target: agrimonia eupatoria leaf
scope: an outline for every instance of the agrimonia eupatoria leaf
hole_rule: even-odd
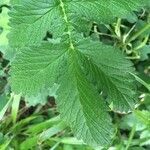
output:
[[[140,0],[128,0],[124,1],[120,0],[92,0],[94,1],[86,0],[71,0],[23,0],[14,6],[10,14],[11,18],[10,22],[11,28],[11,32],[9,35],[9,42],[10,46],[19,49],[15,59],[12,64],[11,71],[11,77],[10,81],[12,89],[15,93],[20,93],[24,96],[32,96],[37,95],[43,91],[48,89],[54,86],[54,84],[58,85],[58,89],[56,92],[56,100],[59,111],[63,120],[70,125],[77,137],[87,143],[94,146],[109,144],[114,133],[113,126],[108,111],[110,111],[109,105],[111,105],[113,110],[127,112],[133,109],[135,104],[136,98],[135,92],[136,90],[134,79],[130,73],[134,73],[132,63],[125,59],[125,58],[117,48],[105,45],[97,41],[94,41],[89,38],[83,38],[82,33],[87,31],[93,22],[100,23],[109,23],[116,17],[125,17],[126,14],[132,13],[132,10],[136,10],[142,6],[147,0],[142,1]],[[59,38],[60,42],[44,42],[43,40],[47,32],[51,33],[54,39]],[[87,29],[82,30],[81,23],[87,23]]]
[[[120,52],[109,46],[106,46],[98,42],[93,41],[88,39],[84,39],[74,45],[74,49],[67,47],[67,43],[62,44],[58,44],[44,43],[39,46],[22,49],[21,53],[18,53],[15,60],[12,65],[11,72],[11,83],[13,91],[20,93],[22,93],[25,97],[26,95],[30,96],[37,93],[41,92],[42,89],[46,89],[52,87],[54,83],[60,85],[56,94],[56,101],[58,105],[58,109],[60,112],[62,117],[72,128],[75,134],[80,138],[86,141],[92,145],[97,144],[103,145],[109,143],[111,138],[113,135],[113,131],[111,123],[109,116],[107,112],[109,110],[107,103],[96,89],[89,78],[86,72],[90,72],[93,78],[97,80],[101,90],[106,92],[108,96],[109,102],[113,101],[114,109],[122,111],[127,111],[134,108],[134,102],[135,98],[134,91],[134,83],[132,77],[129,76],[129,71],[133,72],[130,62],[125,59]],[[88,67],[83,65],[84,62],[87,62]],[[117,63],[122,63],[119,68]],[[83,62],[82,61],[83,56],[85,61]],[[107,57],[112,54],[112,57]],[[117,56],[119,59],[115,60]],[[112,61],[109,63],[109,59]],[[90,70],[84,70],[88,68]]]

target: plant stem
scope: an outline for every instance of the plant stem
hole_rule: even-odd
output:
[[[120,31],[121,24],[121,20],[120,17],[117,21],[117,23],[115,27],[115,32],[118,38],[121,39],[121,29]]]
[[[136,125],[135,124],[132,128],[132,130],[131,130],[129,138],[125,149],[126,150],[130,149],[129,148],[135,133],[136,129]]]
[[[147,42],[149,39],[149,35],[147,35],[144,39],[142,43],[141,41],[141,44],[137,46],[134,50],[137,51],[139,49],[140,49],[145,46]]]
[[[5,114],[11,103],[14,97],[14,93],[12,93],[10,98],[6,105],[4,107],[0,112],[0,122],[2,120]]]
[[[1,6],[0,4],[0,9],[2,9],[4,7],[10,9],[11,9],[11,6],[9,6],[6,4],[2,4]]]
[[[150,85],[148,84],[136,75],[132,73],[129,73],[134,76],[136,80],[137,81],[144,86],[145,86],[145,89],[146,87],[149,92],[150,90]]]
[[[150,29],[150,23],[149,23],[146,25],[140,30],[136,33],[129,39],[127,43],[129,43],[134,40],[142,34],[149,29]]]
[[[127,39],[128,36],[129,38],[129,36],[133,30],[134,30],[136,25],[134,24],[130,30],[129,29],[128,33],[123,36],[123,43],[125,43]]]
[[[12,108],[11,113],[14,125],[16,123],[18,110],[19,110],[19,106],[21,98],[21,95],[14,95],[13,101],[12,104]]]

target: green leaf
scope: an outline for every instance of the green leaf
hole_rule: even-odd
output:
[[[58,96],[57,100],[58,108],[64,121],[68,123],[72,128],[74,132],[79,139],[82,139],[92,145],[102,144],[106,144],[109,143],[110,139],[112,136],[112,126],[110,122],[110,119],[107,113],[106,114],[107,109],[106,105],[104,101],[94,89],[94,88],[87,80],[81,69],[81,66],[79,66],[78,58],[73,56],[68,60],[68,62],[67,67],[64,75],[61,79],[61,84],[59,89],[58,90]]]
[[[60,117],[58,116],[56,117],[50,118],[50,119],[40,123],[31,125],[28,129],[27,128],[26,134],[31,134],[29,135],[37,134],[43,131],[43,129],[47,129],[59,123],[60,123]]]
[[[75,145],[81,145],[85,144],[82,140],[78,140],[74,137],[67,137],[61,138],[63,137],[59,138],[55,137],[57,138],[51,138],[51,140],[58,142],[60,142],[64,144]]]
[[[10,42],[11,45],[19,46],[23,46],[30,43],[31,44],[41,42],[42,39],[46,36],[46,32],[48,31],[52,31],[56,32],[54,34],[58,36],[58,35],[62,35],[65,28],[65,26],[63,18],[60,13],[59,8],[57,8],[58,2],[57,0],[48,1],[46,2],[30,0],[24,0],[20,2],[19,1],[19,5],[21,2],[21,5],[16,6],[10,15],[11,16],[12,16],[11,22],[10,24],[13,29],[12,34],[10,34],[9,38],[11,39]],[[16,39],[17,37],[18,39],[17,41]],[[36,6],[35,4],[36,2]]]
[[[15,60],[12,65],[12,75],[11,79],[12,85],[13,90],[19,93],[29,96],[33,94],[37,94],[41,89],[46,88],[52,87],[55,82],[60,86],[56,95],[58,95],[57,101],[58,107],[63,119],[69,124],[71,125],[75,133],[78,137],[83,139],[89,143],[94,143],[93,138],[94,136],[95,143],[106,144],[111,138],[107,135],[111,135],[111,130],[107,131],[111,127],[110,120],[106,112],[108,109],[105,102],[96,90],[96,88],[92,85],[90,80],[87,78],[85,69],[89,68],[89,70],[97,80],[104,91],[108,91],[108,95],[109,101],[113,101],[114,107],[121,111],[125,111],[129,110],[134,107],[134,100],[135,96],[134,89],[132,93],[132,87],[134,87],[132,76],[131,77],[129,71],[133,72],[131,65],[131,63],[127,61],[119,51],[113,49],[112,47],[103,45],[98,42],[94,42],[89,40],[82,40],[76,44],[76,49],[73,50],[66,46],[66,44],[62,45],[58,44],[44,43],[38,47],[32,47],[26,50],[27,51],[23,50],[17,55]],[[88,67],[83,69],[83,65],[82,60],[83,56],[86,60]],[[84,133],[77,131],[83,128],[84,125]],[[97,137],[98,130],[100,136]],[[59,46],[61,46],[61,51],[59,50]],[[88,134],[89,139],[88,140],[86,134]],[[91,120],[88,123],[87,120]],[[95,122],[95,125],[92,123]]]
[[[26,51],[24,50],[17,55],[15,60],[12,66],[12,87],[14,91],[18,92],[22,92],[22,94],[27,95],[37,94],[42,87],[47,88],[52,86],[54,82],[58,81],[57,82],[60,86],[56,95],[58,95],[58,99],[57,101],[59,109],[63,119],[70,125],[71,125],[77,137],[81,138],[92,144],[100,143],[98,144],[105,144],[110,141],[110,137],[112,136],[112,130],[110,130],[111,126],[110,119],[106,111],[108,110],[105,103],[86,78],[86,75],[82,74],[81,66],[78,63],[78,56],[80,59],[80,54],[75,54],[77,53],[69,50],[70,48],[66,49],[66,44],[61,45],[61,52],[58,48],[59,44],[43,43],[41,46],[28,49]],[[72,95],[70,98],[70,93]],[[100,105],[102,107],[99,109]],[[51,48],[49,52],[49,48]],[[81,132],[79,131],[84,130]]]
[[[146,128],[144,124],[140,122],[138,118],[135,113],[130,113],[132,114],[129,114],[125,116],[121,119],[120,126],[121,129],[125,130],[128,129],[126,130],[131,130],[132,127],[136,125],[136,131],[141,131],[145,129]]]
[[[136,102],[136,97],[135,93],[136,89],[134,76],[133,78],[130,74],[130,73],[134,73],[134,70],[130,61],[126,60],[119,50],[110,46],[107,46],[98,42],[96,42],[88,40],[83,40],[85,41],[80,41],[79,46],[79,50],[83,53],[86,58],[86,60],[84,60],[84,66],[87,66],[86,70],[88,70],[93,82],[98,84],[98,86],[100,89],[100,91],[106,94],[108,102],[111,104],[112,102],[112,109],[116,111],[117,110],[122,112],[124,111],[126,112],[133,109]]]
[[[141,111],[137,111],[139,110],[135,111],[135,115],[136,115],[140,122],[144,124],[149,131],[150,129],[150,118],[149,120],[150,116],[150,112],[148,111],[143,111],[145,110]]]
[[[39,136],[39,141],[42,142],[47,140],[51,138],[50,137],[54,136],[55,134],[59,134],[58,133],[63,131],[66,127],[66,125],[62,122],[60,122],[60,123],[42,132]]]
[[[109,144],[114,133],[114,131],[108,111],[110,111],[109,104],[113,110],[126,112],[133,109],[136,101],[136,88],[134,83],[135,79],[131,74],[135,73],[131,62],[125,59],[125,58],[117,48],[113,48],[109,46],[104,45],[97,41],[95,42],[88,38],[83,37],[82,34],[88,30],[90,23],[97,22],[95,23],[110,22],[116,17],[124,17],[141,6],[147,1],[133,0],[135,1],[127,0],[126,1],[116,0],[111,1],[105,0],[93,0],[95,1],[85,0],[80,1],[74,0],[37,0],[22,0],[18,5],[14,6],[13,10],[10,14],[11,18],[10,24],[12,28],[9,37],[10,46],[19,49],[11,68],[11,77],[10,81],[12,89],[16,94],[21,94],[26,97],[38,96],[42,91],[46,91],[55,85],[58,85],[58,89],[55,96],[60,115],[65,122],[71,127],[78,139],[80,139],[89,144],[94,146],[105,145]],[[47,31],[52,34],[53,40],[49,40],[49,42],[43,42]],[[84,20],[88,22],[86,31],[80,28],[80,21]],[[55,38],[56,38],[58,42],[52,42]]]
[[[148,59],[149,57],[148,56],[150,53],[150,45],[146,45],[141,49],[139,50],[140,58],[141,61],[144,61]]]
[[[106,0],[95,0],[92,2],[89,0],[78,1],[76,0],[49,0],[45,1],[37,0],[22,0],[19,4],[21,5],[16,5],[10,14],[11,18],[12,16],[10,24],[13,29],[9,37],[10,41],[9,41],[11,45],[18,47],[23,46],[27,44],[39,43],[45,36],[47,31],[53,34],[54,38],[55,37],[61,36],[68,31],[66,21],[66,17],[64,16],[64,12],[67,17],[67,20],[70,25],[69,30],[77,29],[77,26],[81,26],[79,22],[77,24],[77,18],[82,18],[78,20],[86,20],[94,22],[94,21],[99,23],[106,22],[110,22],[116,17],[124,17],[128,14],[132,12],[132,10],[136,10],[142,6],[145,5],[148,0],[128,0],[124,1],[120,0],[112,0],[114,1]],[[64,7],[64,9],[61,8]]]
[[[12,89],[16,91],[16,93],[20,93],[25,96],[31,96],[36,94],[44,89],[46,89],[52,87],[62,70],[64,65],[64,60],[66,56],[66,49],[67,51],[66,45],[62,44],[57,44],[59,45],[47,43],[43,43],[41,46],[37,47],[24,48],[16,57],[16,58],[13,63],[11,68],[12,72],[12,81],[11,86],[12,84]]]

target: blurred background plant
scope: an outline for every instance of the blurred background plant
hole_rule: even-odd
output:
[[[41,93],[39,96],[25,99],[11,92],[10,86],[8,82],[9,76],[9,69],[16,50],[12,50],[8,45],[7,35],[9,32],[10,28],[8,24],[9,20],[8,12],[12,8],[8,0],[1,0],[0,3],[0,150],[47,150],[107,150],[105,149],[114,150],[150,150],[150,4],[147,5],[147,8],[144,8],[138,12],[135,12],[135,16],[128,16],[127,19],[116,19],[116,22],[109,25],[100,24],[102,25],[94,24],[89,34],[93,38],[101,41],[105,43],[119,47],[133,63],[137,72],[137,77],[135,74],[134,76],[138,83],[138,89],[139,101],[134,112],[127,114],[123,114],[119,112],[111,112],[112,119],[116,127],[116,133],[111,144],[107,147],[91,147],[73,137],[71,130],[60,120],[58,112],[57,112],[54,98],[49,96],[43,97]],[[36,105],[37,100],[40,104]],[[46,38],[50,38],[48,34]],[[55,86],[53,90],[57,90]]]

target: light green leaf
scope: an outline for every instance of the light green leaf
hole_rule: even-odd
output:
[[[46,140],[51,139],[49,138],[55,135],[55,134],[59,134],[58,133],[63,131],[66,127],[66,125],[62,122],[60,122],[60,123],[42,132],[39,136],[39,141],[42,142]]]
[[[21,96],[19,95],[14,95],[13,101],[12,104],[12,108],[11,113],[14,125],[16,123],[18,110],[19,110],[19,106],[21,98]]]
[[[135,114],[141,123],[143,123],[143,126],[144,124],[149,131],[150,129],[150,112],[148,111],[142,110],[144,111],[137,111],[139,110],[135,111]]]
[[[33,134],[37,134],[43,131],[43,129],[47,129],[59,123],[60,123],[60,116],[58,116],[56,117],[50,118],[50,119],[43,122],[39,123],[35,125],[36,124],[31,125],[27,130],[26,133],[32,135]]]
[[[0,111],[0,122],[2,120],[7,110],[11,104],[14,94],[12,93],[10,98],[7,102],[7,104],[5,101],[5,105],[3,105]]]
[[[146,130],[142,132],[140,136],[141,141],[142,141],[140,144],[141,146],[150,145],[150,130]],[[143,140],[143,142],[142,139],[146,139],[148,140]]]

